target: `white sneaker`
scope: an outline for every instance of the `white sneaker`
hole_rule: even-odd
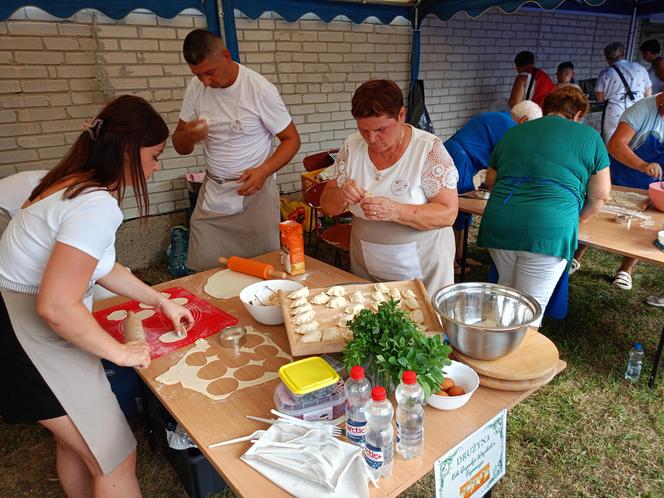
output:
[[[647,297],[646,299],[646,303],[650,305],[660,307],[664,307],[664,294],[660,295],[652,295]]]

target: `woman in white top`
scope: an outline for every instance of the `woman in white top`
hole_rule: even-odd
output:
[[[99,326],[90,312],[92,286],[97,282],[111,291],[162,309],[177,327],[190,328],[194,318],[187,309],[168,300],[115,263],[115,233],[123,218],[118,204],[128,186],[134,189],[142,217],[149,212],[146,178],[159,168],[158,157],[164,148],[168,132],[166,123],[144,99],[123,95],[107,105],[80,136],[62,161],[45,176],[10,222],[0,242],[0,288],[15,334],[2,333],[3,360],[0,365],[3,419],[14,422],[38,421],[55,435],[58,476],[66,494],[71,497],[137,497],[141,495],[135,473],[136,442],[107,380],[99,358],[105,358],[121,366],[146,367],[151,362],[148,344],[138,341],[120,344]],[[11,395],[7,383],[12,383],[17,394]]]
[[[451,226],[456,218],[458,207],[456,184],[458,176],[454,163],[438,137],[405,124],[405,110],[401,89],[391,80],[370,80],[361,85],[353,95],[351,112],[356,121],[359,132],[347,138],[336,159],[336,177],[326,185],[321,200],[323,211],[331,215],[337,215],[349,209],[354,215],[351,236],[351,271],[355,274],[374,281],[406,280],[421,277],[430,293],[453,282],[454,238]]]

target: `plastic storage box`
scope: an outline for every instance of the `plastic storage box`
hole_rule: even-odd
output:
[[[169,447],[166,438],[166,430],[175,430],[176,422],[146,386],[144,390],[144,405],[146,409],[150,427],[157,446],[164,454],[178,476],[188,495],[194,498],[205,498],[214,493],[222,491],[228,487],[222,478],[197,448],[190,448],[182,450],[177,450]]]
[[[137,415],[137,400],[140,400],[140,388],[138,375],[133,368],[125,367],[121,367],[107,360],[102,359],[101,361],[112,390],[116,397],[123,412],[126,417],[131,417]]]
[[[295,401],[299,403],[311,402],[330,395],[335,391],[335,387],[340,378],[337,372],[326,361],[319,357],[310,357],[302,360],[299,360],[280,367],[279,372],[279,376]]]
[[[275,390],[274,398],[276,409],[281,412],[307,421],[332,421],[335,425],[343,421],[345,417],[345,407],[346,397],[343,380],[339,380],[333,387],[332,392],[327,395],[311,400],[298,400],[293,397],[288,389],[283,383],[279,383]]]

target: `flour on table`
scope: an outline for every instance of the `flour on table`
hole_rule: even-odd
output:
[[[124,320],[127,316],[127,311],[125,310],[117,310],[107,315],[107,319],[113,321],[119,321]]]

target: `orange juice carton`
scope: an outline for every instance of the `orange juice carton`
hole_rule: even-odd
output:
[[[305,272],[304,243],[302,225],[292,220],[280,222],[279,226],[281,247],[281,255],[280,259],[283,267],[286,272],[292,275],[297,275]]]

